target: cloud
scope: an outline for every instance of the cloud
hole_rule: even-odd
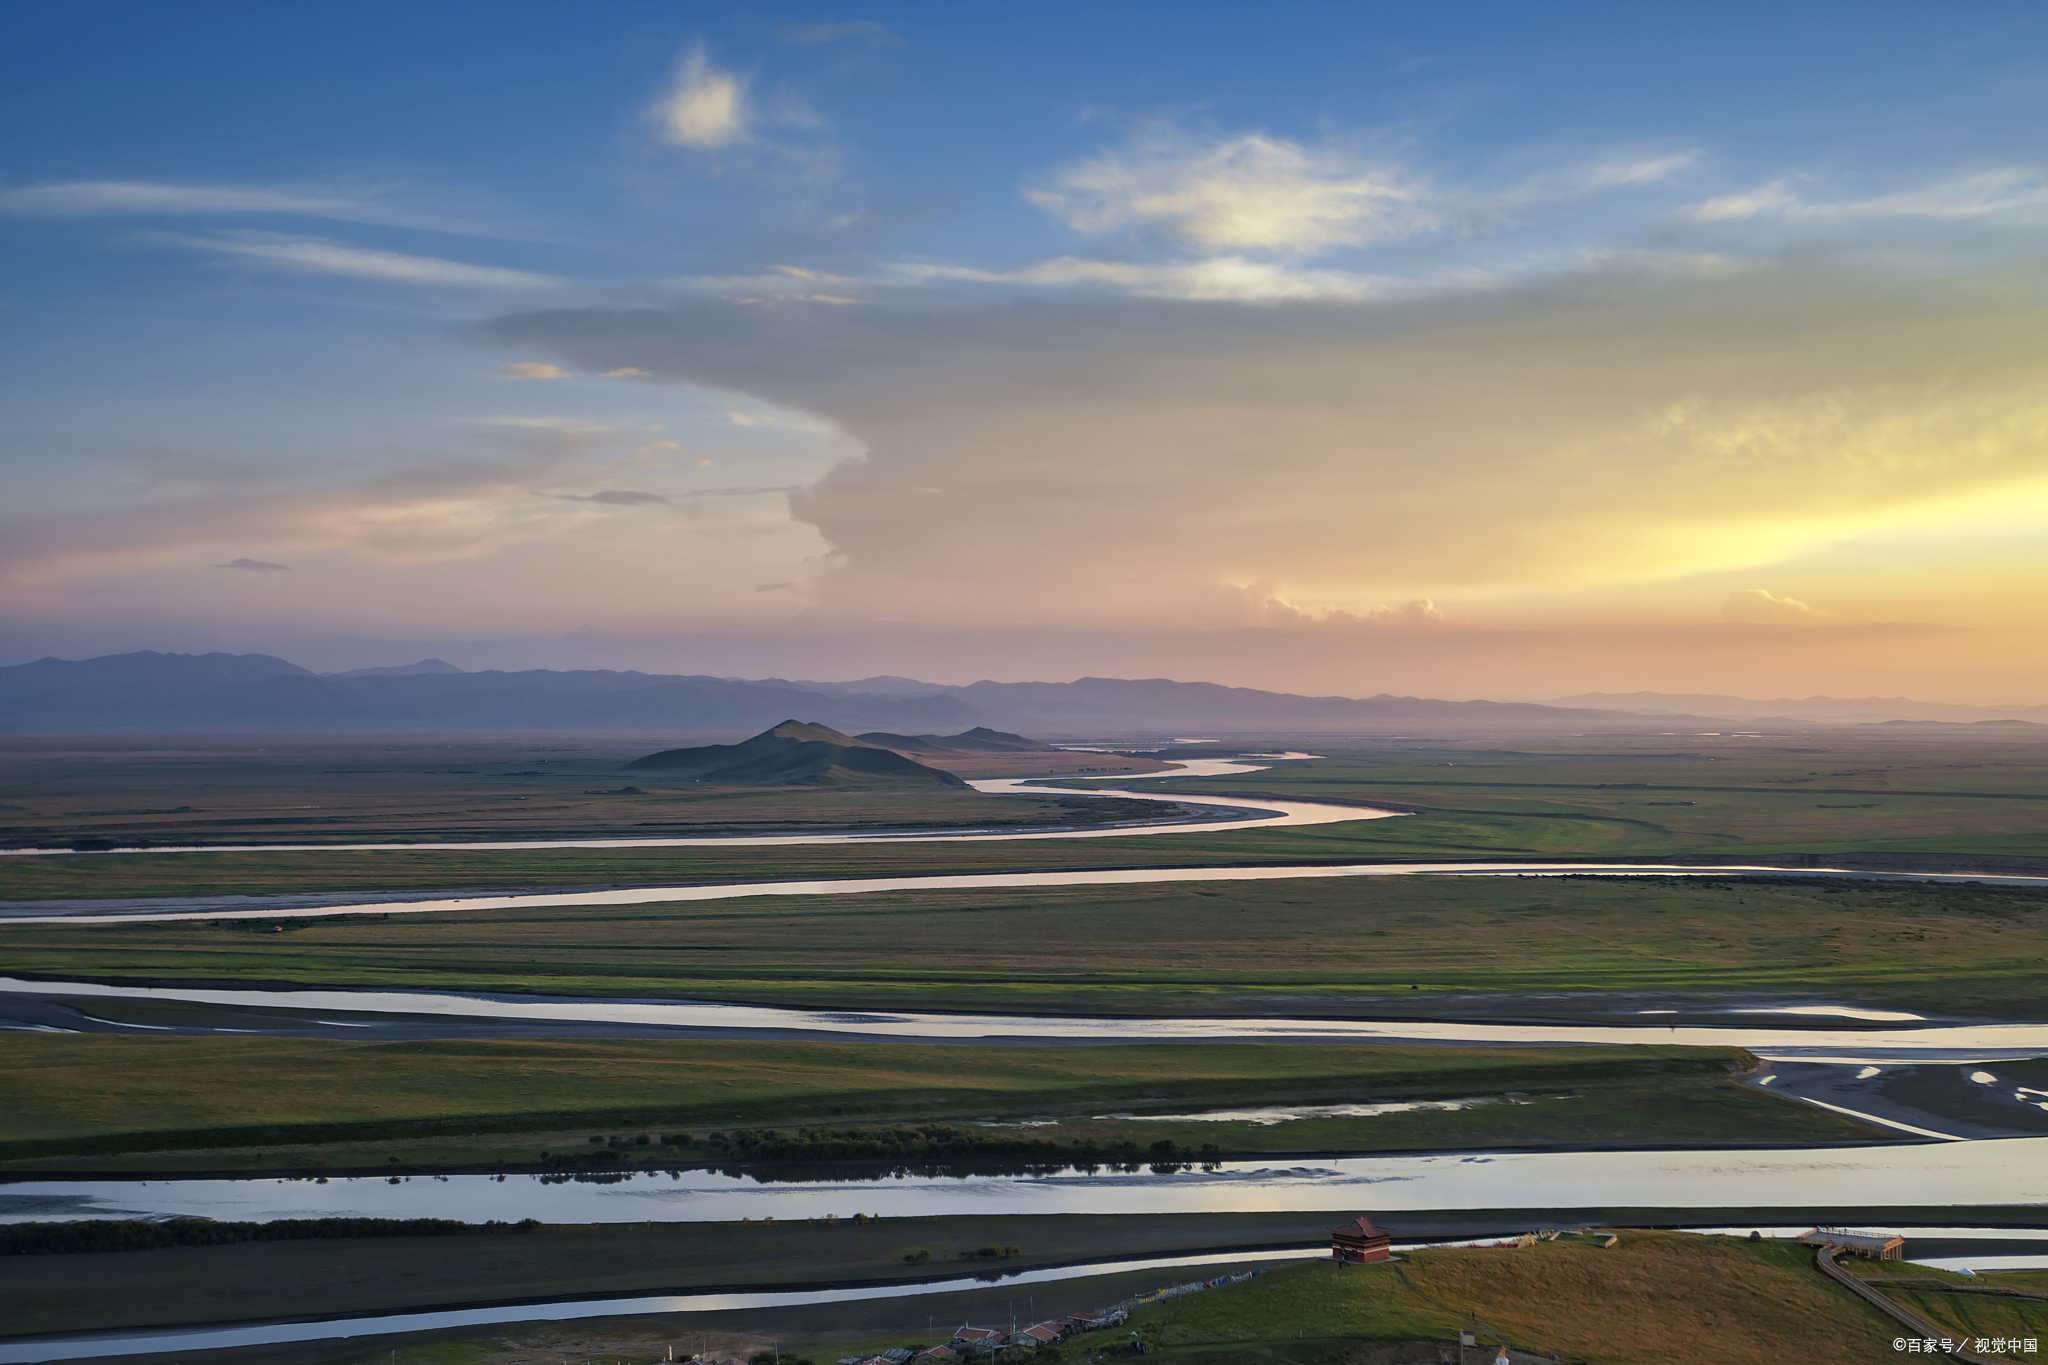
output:
[[[289,570],[291,566],[275,562],[246,558],[238,558],[226,563],[215,564],[208,567],[268,573]]]
[[[601,377],[646,377],[649,372],[635,367],[626,366],[602,372]]]
[[[903,280],[1037,286],[1098,286],[1143,296],[1199,300],[1362,299],[1382,297],[1406,289],[1406,282],[1394,278],[1339,270],[1316,270],[1228,255],[1193,262],[1154,264],[1061,257],[1006,271],[917,263],[894,266],[890,272]]]
[[[551,277],[531,272],[355,247],[314,239],[297,239],[269,234],[243,234],[174,239],[178,244],[264,262],[307,273],[336,275],[381,282],[505,292],[526,292],[557,288],[561,282]]]
[[[1438,626],[1444,623],[1445,617],[1429,598],[1413,599],[1395,606],[1381,605],[1366,615],[1366,619],[1376,624],[1402,626]]]
[[[178,565],[197,553],[216,553],[257,540],[300,555],[336,551],[388,566],[420,566],[477,558],[572,529],[595,512],[535,510],[525,490],[578,458],[579,440],[559,433],[533,432],[512,437],[509,451],[497,457],[441,460],[341,483],[272,486],[262,476],[225,470],[211,480],[190,479],[181,493],[126,507],[12,520],[0,529],[0,580],[18,599],[59,590],[66,583]],[[256,560],[232,560],[221,566],[261,573],[279,570]]]
[[[1722,613],[1729,620],[1756,623],[1812,624],[1827,621],[1828,616],[1801,601],[1787,597],[1779,597],[1764,589],[1755,588],[1731,592],[1723,602]]]
[[[1432,602],[1455,601],[1470,619],[1493,601],[1644,591],[1701,574],[1737,575],[1979,502],[2048,507],[2039,453],[2048,425],[2048,293],[2027,263],[1946,275],[1869,274],[1804,258],[1720,274],[1650,273],[1626,258],[1537,283],[1421,298],[1172,299],[1083,290],[973,298],[904,286],[855,309],[775,308],[701,297],[663,307],[567,310],[507,316],[481,330],[490,344],[535,348],[591,370],[633,365],[658,380],[751,399],[842,431],[863,450],[792,496],[792,509],[836,551],[814,586],[822,607],[851,619],[1219,625],[1256,610],[1230,584],[1260,582],[1306,619],[1424,625]],[[1692,609],[1669,587],[1673,619]]]
[[[543,362],[511,362],[497,366],[497,373],[503,377],[519,379],[561,379],[570,377],[567,371],[555,364]]]
[[[669,505],[677,503],[708,499],[737,498],[774,494],[787,494],[796,490],[790,485],[740,486],[693,490],[672,494],[662,494],[633,490],[606,490],[591,494],[552,493],[536,491],[536,496],[566,501],[622,506]]]
[[[304,216],[371,224],[462,231],[469,229],[386,203],[373,191],[350,194],[294,188],[172,184],[136,181],[51,182],[0,189],[0,214],[56,218],[159,215],[188,216],[276,215]]]
[[[764,583],[757,586],[755,591],[762,593],[778,591],[795,591],[799,585],[792,581]]]
[[[747,82],[736,74],[712,66],[701,43],[687,51],[677,65],[670,87],[647,109],[648,117],[656,123],[660,140],[673,145],[713,150],[747,139],[749,116]]]
[[[844,41],[855,41],[878,47],[901,45],[901,40],[879,23],[865,19],[845,22],[804,25],[783,25],[772,31],[775,41],[792,46],[811,46]]]
[[[568,501],[620,506],[671,505],[671,496],[651,492],[632,490],[604,490],[593,494],[548,493],[540,492],[536,496]]]
[[[1410,236],[1436,225],[1438,218],[1425,207],[1423,190],[1402,173],[1331,148],[1314,149],[1292,141],[1254,133],[1201,142],[1158,127],[1121,149],[1109,150],[1058,173],[1047,187],[1026,189],[1027,200],[1075,230],[1096,234],[1134,228],[1160,230],[1205,252],[1264,251],[1305,255],[1365,242]]]
[[[1788,176],[1742,192],[1707,200],[1682,212],[1681,220],[1701,224],[1764,218],[1817,221],[1908,219],[1968,221],[2024,214],[2031,218],[2048,205],[2048,179],[2034,167],[2004,167],[1953,177],[1921,187],[1883,195],[1834,200],[1805,198],[1794,190],[1795,181]]]

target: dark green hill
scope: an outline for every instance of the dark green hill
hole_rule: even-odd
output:
[[[923,736],[948,748],[969,752],[1022,752],[1057,751],[1057,746],[1012,733],[995,730],[985,726],[978,726],[953,736]]]
[[[906,754],[914,753],[940,755],[959,755],[962,751],[948,746],[933,736],[918,736],[895,734],[887,732],[870,732],[855,736],[860,742]]]
[[[928,767],[890,749],[866,743],[825,726],[789,720],[738,744],[661,751],[625,765],[628,770],[658,771],[673,779],[729,785],[795,785],[844,786],[910,783],[964,788],[965,782],[949,773]]]
[[[938,755],[970,753],[1025,752],[1057,752],[1056,746],[1014,734],[983,727],[976,727],[956,735],[904,735],[885,732],[870,732],[855,737],[861,742],[905,753],[926,753]]]

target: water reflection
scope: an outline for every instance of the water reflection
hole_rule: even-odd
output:
[[[188,1216],[260,1221],[288,1217],[368,1216],[552,1222],[725,1221],[840,1217],[1088,1213],[1134,1214],[1329,1210],[1357,1205],[1383,1211],[1524,1208],[1858,1207],[1907,1189],[1915,1205],[2048,1204],[2048,1137],[1897,1146],[1757,1151],[1564,1152],[1347,1157],[1285,1166],[1238,1159],[1206,1163],[977,1163],[947,1166],[731,1167],[538,1175],[365,1178],[22,1182],[0,1187],[0,1220]]]

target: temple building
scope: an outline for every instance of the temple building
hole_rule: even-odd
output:
[[[1354,1222],[1331,1229],[1333,1258],[1341,1264],[1364,1264],[1391,1260],[1391,1232],[1374,1225],[1368,1216],[1360,1216]]]

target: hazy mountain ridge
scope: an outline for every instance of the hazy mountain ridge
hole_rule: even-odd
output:
[[[1920,701],[1909,698],[1837,698],[1817,695],[1805,698],[1756,699],[1714,694],[1671,694],[1643,691],[1631,693],[1588,693],[1552,700],[1548,705],[1594,707],[1653,717],[1715,717],[1729,719],[1782,719],[1837,722],[1932,721],[1971,722],[2013,719],[2048,721],[2048,705],[1991,706]]]
[[[817,687],[786,682],[604,670],[459,671],[438,662],[319,675],[273,655],[164,655],[148,651],[79,661],[48,659],[0,669],[0,731],[673,730],[687,732],[753,732],[797,714],[840,729],[923,735],[983,727],[1031,733],[1150,736],[1197,730],[1249,734],[1279,729],[1346,730],[1412,723],[1625,725],[1643,723],[1636,713],[1540,705],[1405,697],[1313,697],[1166,679],[1083,678],[1069,683],[983,681],[958,687],[890,677]]]

